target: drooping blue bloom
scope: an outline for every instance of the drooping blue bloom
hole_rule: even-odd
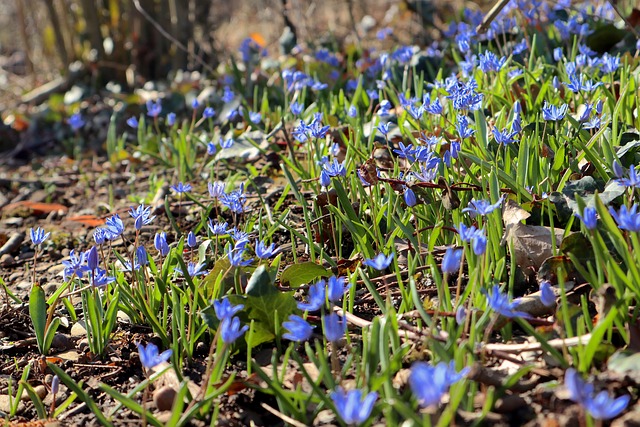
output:
[[[333,177],[342,176],[346,176],[345,160],[341,164],[334,158],[331,163],[326,163],[323,165],[323,169],[327,174],[328,176]]]
[[[242,183],[238,189],[230,192],[220,197],[220,201],[222,205],[228,208],[234,213],[242,213],[245,211],[246,197],[244,193],[244,183]]]
[[[221,98],[224,102],[229,103],[235,98],[235,93],[231,90],[229,86],[225,86]]]
[[[207,274],[207,271],[203,268],[206,266],[202,263],[189,262],[187,265],[187,272],[190,277],[195,277],[201,275]],[[176,266],[174,271],[180,275],[185,275],[181,268]]]
[[[207,155],[212,156],[217,152],[216,144],[212,141],[209,141],[207,144]]]
[[[443,273],[449,274],[453,274],[458,272],[460,267],[462,254],[463,253],[461,249],[456,249],[449,247],[446,251],[443,257],[441,268],[442,268]]]
[[[325,303],[326,288],[326,284],[324,280],[321,280],[310,286],[309,286],[307,299],[307,303],[300,302],[296,305],[300,310],[307,311],[316,311],[320,309]]]
[[[616,178],[620,179],[624,177],[624,170],[621,164],[616,160],[614,160],[612,166],[612,170]]]
[[[540,299],[543,304],[548,307],[553,307],[556,303],[556,297],[554,292],[551,286],[550,282],[545,280],[540,285]]]
[[[594,395],[594,388],[593,384],[585,382],[574,368],[568,368],[565,374],[565,384],[570,394],[570,399],[581,405],[584,408],[595,418],[601,420],[611,419],[616,417],[625,410],[629,403],[631,398],[628,394],[617,398],[611,398],[608,392],[604,390],[599,393]]]
[[[366,259],[362,264],[380,271],[384,270],[389,267],[394,257],[394,253],[392,253],[388,256],[386,256],[381,252],[376,255],[373,259]]]
[[[156,366],[161,363],[165,362],[171,357],[172,353],[171,349],[166,350],[160,354],[157,346],[153,343],[149,343],[146,348],[140,343],[137,344],[139,353],[139,357],[142,364],[145,368],[150,369]]]
[[[106,219],[106,231],[108,235],[108,240],[114,240],[124,232],[124,225],[118,214],[114,214],[114,215]]]
[[[220,325],[221,335],[224,343],[228,345],[232,344],[248,330],[250,326],[246,325],[240,327],[240,319],[237,317],[227,317],[222,320]]]
[[[588,230],[594,230],[597,226],[597,213],[595,207],[585,207],[582,215],[575,213],[575,216],[579,218],[583,223]]]
[[[212,118],[216,114],[215,110],[211,107],[206,107],[203,111],[202,117],[204,118],[202,119],[208,119]]]
[[[358,113],[357,108],[353,105],[352,105],[348,108],[347,113],[347,114],[350,118],[354,118],[357,117]]]
[[[262,116],[260,112],[249,112],[249,120],[254,124],[258,124],[261,122],[262,118]]]
[[[149,264],[148,255],[146,250],[144,246],[140,246],[136,248],[136,259],[137,263],[141,266],[145,266]]]
[[[87,251],[85,257],[86,255],[87,264],[89,271],[93,271],[98,267],[99,263],[99,257],[98,253],[97,246],[93,245],[91,249]]]
[[[210,195],[210,197],[214,199],[218,199],[222,197],[225,193],[225,183],[220,181],[217,181],[213,183],[208,183],[208,191]]]
[[[98,227],[94,231],[93,236],[94,240],[97,245],[102,245],[108,239],[109,233],[103,228]]]
[[[478,230],[472,241],[472,249],[475,255],[479,256],[485,254],[488,241],[487,243],[487,238],[482,230]]]
[[[161,233],[156,233],[154,239],[154,247],[160,252],[161,256],[165,256],[169,253],[170,249],[166,239],[166,233],[164,232],[159,232]]]
[[[609,53],[605,52],[602,57],[602,62],[601,71],[606,74],[614,73],[618,69],[620,65],[620,56],[611,56]]]
[[[515,135],[517,135],[517,132],[508,132],[505,128],[501,131],[494,127],[492,131],[495,140],[499,145],[503,145],[505,146],[515,142]]]
[[[393,29],[390,27],[385,27],[377,31],[376,36],[377,39],[379,40],[383,40],[385,39],[392,34],[393,34]]]
[[[49,237],[51,233],[50,232],[46,233],[44,229],[43,229],[39,227],[34,230],[32,227],[30,230],[30,237],[32,242],[35,246],[39,246],[40,245]]]
[[[640,176],[637,172],[635,167],[631,166],[629,169],[629,177],[622,177],[616,180],[620,184],[626,187],[633,188],[640,187]]]
[[[469,125],[467,117],[462,115],[458,115],[457,125],[455,126],[461,139],[465,139],[471,137],[475,133],[474,129],[469,128]]]
[[[516,317],[529,318],[532,317],[527,313],[515,310],[519,304],[518,300],[509,303],[509,295],[500,293],[500,288],[498,285],[494,285],[490,296],[485,289],[480,290],[487,298],[489,307],[496,312],[505,317],[512,318]]]
[[[637,213],[638,205],[634,204],[629,210],[625,205],[621,206],[619,212],[615,212],[614,207],[609,207],[609,211],[612,216],[615,220],[621,230],[625,230],[633,232],[640,232],[640,213]]]
[[[244,267],[250,265],[253,261],[253,259],[243,259],[243,256],[246,250],[241,249],[236,246],[236,248],[229,247],[226,252],[229,260],[230,264],[235,267]]]
[[[154,102],[150,100],[146,102],[147,114],[149,117],[156,118],[160,115],[162,108],[160,99],[155,102]]]
[[[300,342],[308,340],[311,336],[313,332],[313,328],[306,320],[301,317],[297,315],[290,315],[287,322],[283,322],[282,326],[290,332],[288,332],[283,334],[282,337],[289,340],[293,341]]]
[[[190,231],[187,236],[186,242],[188,247],[191,248],[195,248],[197,245],[197,240],[195,234],[192,232],[194,231]]]
[[[130,207],[129,215],[134,219],[135,230],[140,230],[143,226],[151,223],[155,218],[155,216],[151,216],[151,207],[145,207],[143,203],[136,208]]]
[[[468,207],[463,209],[462,212],[470,212],[473,217],[477,215],[485,216],[491,213],[500,207],[504,199],[501,196],[495,204],[491,204],[489,200],[483,200],[485,199],[478,200],[472,199],[469,203]]]
[[[556,47],[558,48],[554,48],[553,53],[553,57],[556,62],[560,62],[563,57],[563,51],[561,47]]]
[[[59,385],[60,381],[58,375],[54,375],[51,382],[51,393],[55,396],[59,391]]]
[[[263,241],[258,241],[255,248],[255,252],[257,257],[261,259],[266,259],[270,258],[274,256],[276,252],[276,247],[275,243],[271,243],[268,247]]]
[[[414,192],[410,187],[406,187],[405,192],[404,190],[403,196],[404,200],[407,205],[407,206],[412,207],[416,205],[417,204],[417,200],[416,196]]]
[[[244,308],[244,304],[232,305],[228,298],[222,298],[213,302],[214,310],[217,318],[221,321],[228,318],[232,318],[233,316]]]
[[[141,267],[139,263],[135,259],[133,266],[130,261],[125,261],[122,263],[122,267],[119,271],[127,272],[131,272],[138,271]]]
[[[217,222],[213,224],[212,220],[208,220],[208,227],[212,233],[213,234],[217,236],[220,235],[226,234],[228,225],[226,222],[222,223]]]
[[[560,107],[556,107],[555,105],[549,104],[545,101],[542,111],[543,119],[547,121],[559,121],[563,119],[568,109],[568,105],[564,104]]]
[[[82,118],[82,117],[79,113],[75,113],[68,119],[68,123],[70,127],[71,127],[73,131],[77,131],[82,128],[85,124],[85,122]]]
[[[63,271],[63,276],[65,281],[70,277],[75,274],[79,278],[83,278],[83,273],[89,271],[89,267],[85,265],[87,252],[81,252],[79,257],[76,255],[74,250],[71,250],[69,257],[69,260],[62,261],[62,263],[65,267]]]
[[[100,268],[96,268],[91,278],[91,285],[96,288],[105,286],[110,283],[114,282],[117,278],[110,276],[108,276],[106,271]]]
[[[466,309],[465,308],[462,304],[457,308],[455,317],[457,325],[462,325],[466,319],[467,313]]]
[[[346,277],[341,277],[331,276],[327,282],[327,296],[330,302],[338,303],[343,296],[351,287],[351,283],[346,283]]]
[[[363,396],[363,391],[358,389],[346,391],[338,386],[331,394],[331,398],[336,408],[337,413],[346,424],[355,426],[362,424],[368,420],[370,416],[378,396],[376,392],[369,393]]]
[[[176,185],[172,185],[170,188],[174,191],[179,194],[186,193],[192,190],[192,188],[191,184],[185,184],[181,182],[180,182]]]
[[[193,110],[197,110],[200,106],[200,103],[198,99],[196,98],[195,97],[192,101],[191,106]]]
[[[324,334],[328,341],[332,342],[336,342],[340,340],[344,336],[346,331],[347,325],[346,321],[342,320],[339,315],[335,313],[330,313],[332,314],[325,315],[323,320],[324,328]]]
[[[331,183],[331,177],[323,168],[320,173],[319,181],[322,187],[329,187]]]
[[[421,166],[420,172],[412,172],[412,175],[418,180],[422,182],[433,182],[437,176],[438,173],[437,166],[439,163],[439,159],[436,158],[437,161],[435,167]]]
[[[420,406],[425,408],[433,406],[439,405],[443,397],[448,391],[451,386],[466,376],[471,369],[465,368],[459,372],[456,372],[454,362],[449,363],[441,362],[434,366],[424,362],[417,362],[412,366],[409,378],[409,384],[412,391],[416,397]]]
[[[167,126],[171,127],[175,124],[176,118],[176,114],[172,112],[167,114]]]
[[[301,104],[296,101],[294,101],[290,106],[290,110],[293,114],[297,116],[301,114],[304,108],[304,105]]]
[[[133,116],[126,120],[127,125],[134,129],[137,129],[139,125],[138,119],[137,118]]]

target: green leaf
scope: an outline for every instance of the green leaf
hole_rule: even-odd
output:
[[[32,321],[36,337],[38,348],[41,353],[45,355],[45,346],[46,320],[47,316],[46,307],[46,300],[44,291],[39,284],[34,284],[30,293],[29,302],[29,311]]]
[[[47,413],[43,403],[41,399],[36,392],[32,386],[27,382],[21,380],[19,384],[26,391],[36,410],[39,419],[44,420],[42,419],[47,419]],[[19,393],[18,396],[22,395],[20,388],[18,389]]]
[[[310,261],[299,264],[294,264],[285,268],[280,277],[280,281],[283,286],[287,286],[293,288],[297,288],[302,285],[311,283],[322,277],[328,277],[332,274],[327,269],[313,262]]]

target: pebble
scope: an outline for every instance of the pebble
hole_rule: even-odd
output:
[[[18,255],[18,259],[22,260],[26,259],[30,259],[34,257],[35,253],[34,251],[29,251],[21,253]]]
[[[13,282],[19,278],[21,278],[22,277],[24,273],[19,271],[11,274],[8,279],[9,282]]]
[[[163,411],[169,411],[172,409],[175,398],[178,393],[170,386],[166,385],[154,391],[153,400],[158,410]]]
[[[86,330],[86,326],[83,320],[79,320],[79,321],[73,324],[70,332],[72,337],[77,337],[86,336],[87,331]]]
[[[23,290],[30,290],[32,286],[31,282],[23,280],[17,284],[17,288]]]
[[[9,254],[5,254],[0,257],[0,266],[3,267],[9,267],[15,264],[15,260],[14,257]]]
[[[45,386],[43,385],[38,385],[33,388],[36,394],[37,395],[42,399],[47,395],[47,390]],[[29,395],[26,390],[24,390],[21,397],[21,401],[30,401],[30,399]]]

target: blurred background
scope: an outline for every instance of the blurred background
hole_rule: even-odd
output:
[[[320,44],[332,44],[338,49],[375,41],[375,32],[386,26],[394,27],[394,43],[424,44],[439,37],[444,22],[464,7],[479,8],[480,4],[458,0],[443,2],[424,0],[192,0],[2,0],[0,10],[0,108],[10,106],[19,100],[35,101],[24,97],[25,93],[44,84],[70,84],[79,75],[90,74],[99,85],[112,80],[135,88],[150,80],[168,78],[178,70],[210,71],[231,55],[236,55],[243,39],[250,37],[268,50],[271,55],[284,52],[297,44],[316,47]]]

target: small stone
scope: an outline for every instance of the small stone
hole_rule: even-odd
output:
[[[158,410],[163,411],[169,411],[172,409],[173,405],[177,392],[170,386],[163,386],[155,391],[153,395],[153,400]]]
[[[31,282],[29,281],[25,281],[23,280],[17,284],[17,288],[23,290],[30,290],[32,286]]]
[[[36,395],[42,399],[47,395],[47,390],[45,386],[43,385],[38,385],[32,388],[34,389]],[[24,390],[21,397],[21,401],[30,401],[30,397],[26,390]]]
[[[43,291],[44,289],[46,295],[50,295],[54,293],[57,289],[58,285],[55,283],[49,283],[44,286],[43,287]]]
[[[56,333],[53,338],[51,345],[53,348],[59,351],[73,348],[73,344],[69,337],[65,334],[60,333]]]
[[[129,316],[123,311],[122,310],[118,310],[117,313],[117,320],[123,323],[131,324],[131,320]]]
[[[9,282],[13,282],[19,278],[20,278],[23,276],[23,272],[19,272],[19,271],[11,274],[8,279]]]
[[[18,259],[21,260],[30,259],[34,257],[35,253],[36,252],[30,251],[25,252],[21,253],[18,255]]]
[[[77,349],[82,352],[84,352],[88,350],[89,348],[88,338],[82,338],[77,344]]]
[[[0,412],[7,413],[7,414],[11,412],[11,406],[10,404],[12,401],[8,395],[0,395]],[[17,412],[18,414],[24,411],[25,405],[21,401],[18,405],[18,409]]]
[[[15,260],[14,257],[9,254],[3,254],[0,258],[0,266],[3,267],[9,267],[15,264]]]
[[[84,321],[80,320],[73,325],[72,324],[71,330],[70,332],[72,337],[77,337],[86,336],[87,332],[86,329],[86,325]]]

